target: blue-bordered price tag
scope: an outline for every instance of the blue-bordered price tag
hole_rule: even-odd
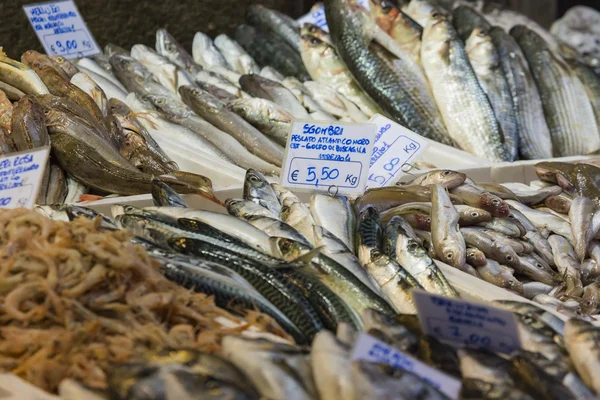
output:
[[[384,343],[365,333],[361,333],[354,347],[351,358],[352,361],[361,360],[386,364],[390,366],[408,371],[426,381],[445,395],[452,399],[458,399],[461,388],[461,382],[450,376],[425,364],[417,359],[394,348]]]
[[[404,127],[377,113],[369,122],[375,124],[377,128],[373,150],[370,162],[370,169],[367,184],[367,188],[374,188],[392,185],[397,182],[400,177],[411,169],[411,163],[418,159],[419,155],[428,147],[429,143],[426,139]]]
[[[44,147],[29,151],[14,153],[0,157],[0,208],[32,208],[36,199],[41,186],[45,169],[46,169],[50,151],[50,147]]]
[[[350,195],[358,195],[363,194],[367,178],[375,133],[375,125],[366,123],[319,122],[313,121],[294,121],[288,138],[281,177],[282,186],[300,191],[331,191],[335,187],[335,193]]]
[[[40,3],[23,6],[23,10],[37,35],[45,50],[46,54],[53,56],[61,56],[69,58],[87,57],[102,53],[87,27],[73,1],[64,1]]]
[[[442,341],[451,342],[462,346],[487,349],[491,351],[510,354],[520,348],[520,341],[516,319],[512,312],[483,304],[454,298],[450,298],[429,293],[419,290],[414,290],[413,296],[418,312],[421,327],[424,333],[435,337]]]

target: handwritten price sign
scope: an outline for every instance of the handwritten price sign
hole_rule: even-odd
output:
[[[58,2],[44,3],[22,6],[34,30],[48,55],[58,55],[68,58],[91,56],[101,52],[81,16],[73,1],[62,1]]]
[[[32,208],[40,188],[50,151],[49,146],[26,152],[13,153],[0,158],[0,208]]]
[[[421,153],[427,148],[428,143],[425,139],[413,132],[395,123],[387,118],[377,114],[369,121],[375,124],[377,128],[373,150],[370,162],[370,168],[367,185],[367,188],[381,187],[390,185],[395,183],[401,175],[411,169],[410,162],[416,160]]]
[[[332,124],[318,123],[314,121],[295,121],[292,126],[287,145],[281,184],[286,187],[294,188],[298,190],[316,190],[327,191],[333,186],[337,187],[337,191],[346,194],[360,194],[364,190],[369,166],[369,161],[373,143],[374,131],[374,126],[369,124],[350,124],[342,123]]]

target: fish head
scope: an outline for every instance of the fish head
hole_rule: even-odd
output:
[[[466,262],[472,266],[477,267],[486,265],[487,260],[483,252],[477,248],[472,247],[468,247],[470,248],[467,248],[466,257]]]
[[[186,108],[184,104],[179,100],[173,96],[170,96],[166,94],[156,93],[151,93],[144,96],[143,98],[149,101],[158,109],[166,113],[171,114],[178,114],[178,111],[181,111],[182,108]]]
[[[492,216],[497,217],[507,217],[510,212],[509,205],[498,197],[488,192],[485,192],[480,195],[479,200],[479,207],[489,212]]]
[[[533,30],[524,25],[517,25],[510,29],[510,35],[518,42],[520,47],[525,51],[528,49],[539,51],[546,50],[548,49],[548,45],[544,39],[537,33]]]
[[[449,265],[453,266],[457,268],[461,268],[465,265],[466,261],[466,250],[461,248],[460,243],[458,243],[453,240],[443,240],[440,247],[442,256],[440,260]]]
[[[467,177],[466,174],[459,172],[451,170],[437,170],[426,174],[422,181],[423,183],[430,184],[439,184],[443,186],[448,189],[454,188],[464,183]]]
[[[246,198],[264,198],[270,195],[274,191],[264,176],[260,173],[252,169],[248,169],[245,176],[244,185],[244,194]]]
[[[394,1],[390,0],[369,0],[371,14],[375,19],[375,20],[381,29],[389,33],[393,27],[396,20],[400,14],[400,10],[398,9],[397,5]]]
[[[42,54],[34,50],[27,50],[22,54],[21,58],[21,62],[31,68],[37,68],[46,63],[48,56]]]
[[[271,237],[269,240],[272,245],[271,247],[278,250],[285,260],[292,261],[297,259],[304,254],[307,248],[296,241],[283,237]]]
[[[158,29],[156,33],[156,51],[160,54],[172,60],[176,58],[179,52],[178,49],[179,45],[173,37],[164,29]]]
[[[427,26],[431,20],[433,18],[438,15],[442,15],[440,8],[428,0],[411,0],[407,5],[402,8],[402,12],[403,11],[420,25],[423,27]]]
[[[492,215],[487,211],[479,208],[467,206],[460,206],[459,212],[460,216],[460,220],[463,225],[467,224],[472,225],[483,222],[492,221]]]
[[[407,214],[403,217],[416,229],[426,231],[431,231],[431,218],[429,215],[416,213],[414,214]]]
[[[495,49],[489,31],[482,27],[476,27],[467,40],[465,49],[469,55],[469,59],[474,59],[478,62],[484,63],[490,60],[494,55]]]
[[[301,49],[305,59],[307,55],[311,55],[317,58],[324,55],[332,47],[320,38],[316,36],[309,34],[301,34]],[[313,63],[318,65],[318,60],[314,60]]]

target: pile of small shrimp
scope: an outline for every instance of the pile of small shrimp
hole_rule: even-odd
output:
[[[213,352],[219,351],[220,339],[225,335],[243,331],[250,325],[214,305],[212,298],[189,291],[167,280],[160,274],[158,266],[141,247],[131,244],[125,231],[107,231],[100,229],[99,222],[81,218],[69,223],[53,221],[28,209],[0,210],[0,372],[11,372],[50,392],[55,392],[62,379],[73,378],[94,388],[106,388],[107,371],[114,365],[135,360],[146,352],[161,349],[195,349]],[[252,311],[246,318],[255,330],[286,336],[269,317]]]

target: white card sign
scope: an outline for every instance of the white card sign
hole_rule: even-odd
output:
[[[48,55],[53,56],[61,56],[68,58],[86,57],[101,53],[100,49],[89,31],[76,6],[72,0],[42,3],[23,6],[25,12],[30,23]]]
[[[370,163],[370,168],[367,185],[367,188],[374,188],[388,186],[396,182],[410,167],[410,163],[417,159],[422,152],[428,147],[429,143],[426,139],[404,127],[377,113],[369,122],[376,125],[376,136]]]
[[[32,208],[37,197],[49,156],[50,148],[46,147],[24,152],[14,153],[0,157],[0,208]]]
[[[446,297],[425,292],[421,290],[414,290],[413,296],[418,312],[421,327],[424,332],[441,340],[455,343],[462,346],[478,348],[485,348],[495,352],[510,354],[521,347],[517,324],[513,312],[489,306],[481,303],[476,303],[460,299]]]
[[[384,343],[365,333],[361,333],[355,345],[351,356],[351,360],[361,360],[386,364],[390,366],[408,371],[426,381],[445,395],[452,399],[458,399],[461,388],[461,382],[454,378],[425,364],[417,359],[394,348]]]
[[[294,121],[288,139],[281,177],[282,186],[296,190],[329,191],[334,187],[336,193],[351,195],[358,195],[363,193],[368,175],[370,160],[375,132],[375,126],[371,124],[343,123],[329,123],[313,121]]]

